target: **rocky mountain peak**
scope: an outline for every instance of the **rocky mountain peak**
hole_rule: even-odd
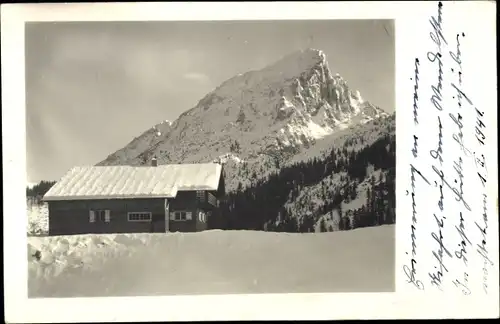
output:
[[[280,156],[282,152],[297,152],[314,144],[315,141],[358,123],[365,123],[386,113],[363,99],[358,91],[351,91],[346,81],[338,74],[333,76],[328,66],[327,57],[323,51],[309,48],[291,53],[262,69],[240,74],[224,82],[212,92],[201,99],[195,107],[180,115],[176,121],[159,124],[152,128],[156,131],[145,133],[120,150],[110,155],[100,165],[125,164],[140,165],[149,163],[152,156],[156,156],[159,163],[205,162],[213,160],[230,152],[247,161],[265,156]],[[234,152],[235,139],[238,143],[238,152]]]

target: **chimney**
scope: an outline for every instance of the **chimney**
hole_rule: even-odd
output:
[[[153,157],[151,161],[151,166],[156,167],[157,165],[157,161],[156,157]]]

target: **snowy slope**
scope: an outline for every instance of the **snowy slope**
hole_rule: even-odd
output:
[[[385,179],[388,170],[376,169],[371,165],[366,164],[366,177],[360,181],[354,181],[344,172],[337,173],[325,176],[321,181],[313,185],[302,187],[297,197],[291,197],[284,206],[290,216],[297,219],[300,224],[305,216],[314,216],[315,229],[318,233],[321,229],[322,222],[326,231],[337,231],[340,219],[338,207],[321,213],[324,206],[329,205],[338,193],[344,194],[349,186],[355,186],[355,197],[347,197],[341,202],[340,207],[342,215],[346,215],[353,221],[353,212],[362,208],[367,208],[367,191],[379,184],[379,179]],[[306,160],[312,157],[324,157],[334,148],[340,148],[347,153],[359,151],[363,148],[368,147],[378,139],[385,135],[395,136],[394,114],[392,116],[361,124],[346,131],[339,132],[332,137],[330,143],[319,143],[314,150],[309,150],[306,155],[298,153],[289,163]],[[371,181],[372,177],[375,181]]]
[[[299,162],[308,161],[315,157],[320,158],[330,153],[333,148],[341,148],[346,147],[348,151],[357,151],[372,144],[381,137],[390,134],[395,134],[395,114],[385,117],[381,117],[366,123],[353,124],[349,128],[338,131],[320,140],[315,141],[313,145],[296,149],[289,156],[285,150],[275,155],[264,155],[251,159],[244,160],[247,163],[241,163],[241,159],[236,155],[231,159],[221,159],[225,162],[226,182],[226,189],[233,190],[237,188],[239,183],[245,188],[258,179],[263,178],[285,166],[289,166]],[[276,165],[276,159],[280,161]]]
[[[155,147],[163,140],[168,137],[169,133],[171,129],[172,122],[165,120],[142,133],[141,135],[133,139],[127,146],[127,150],[120,150],[115,153],[116,158],[123,160],[133,159],[140,155],[144,152],[146,148]]]
[[[346,173],[338,173],[325,177],[320,183],[303,188],[297,197],[288,201],[285,205],[290,216],[296,218],[300,224],[305,216],[320,214],[315,220],[315,232],[321,232],[320,224],[323,220],[327,231],[337,231],[340,219],[339,209],[335,209],[331,210],[324,214],[320,211],[322,207],[332,201],[332,194],[337,191],[343,192],[345,186],[353,183]],[[341,208],[343,215],[349,215],[352,222],[352,214],[348,212],[358,209],[366,205],[367,193],[368,188],[371,188],[370,179],[373,175],[377,180],[384,172],[381,170],[374,170],[372,166],[367,166],[368,171],[365,180],[360,183],[356,183],[356,197],[352,199],[341,201]]]
[[[242,231],[209,231],[198,233],[91,235],[82,235],[51,237],[28,237],[29,278],[28,283],[29,297],[120,296],[182,294],[317,292],[377,292],[394,290],[394,226],[382,226],[344,232],[313,234],[296,234]]]
[[[307,149],[303,149],[293,156],[287,163],[290,164],[301,161],[305,161],[313,157],[321,157],[330,152],[332,148],[344,147],[347,144],[348,151],[359,151],[360,149],[370,145],[382,136],[390,134],[395,134],[395,114],[387,116],[382,116],[373,120],[363,123],[353,124],[348,128],[336,132],[330,136],[315,142],[315,145]]]
[[[315,49],[307,49],[289,55],[261,70],[244,73],[229,79],[199,101],[197,105],[184,113],[172,123],[168,123],[165,130],[157,132],[153,129],[146,132],[124,147],[106,158],[98,165],[141,165],[149,163],[155,155],[159,164],[171,163],[209,162],[231,153],[250,164],[273,165],[276,160],[285,162],[303,149],[313,147],[317,142],[354,125],[362,124],[386,115],[382,110],[365,101],[357,91],[352,91],[345,80],[339,75],[333,76],[328,65],[325,53]],[[238,166],[228,167],[229,189],[236,189],[231,185],[234,174],[231,170]],[[236,151],[233,146],[236,139],[238,146]],[[231,163],[239,164],[232,159]]]
[[[370,165],[366,168],[368,169],[366,178],[362,182],[357,185],[356,190],[356,197],[351,200],[342,202],[342,211],[348,211],[355,210],[361,208],[364,204],[366,207],[366,201],[367,193],[368,189],[371,189],[370,179],[373,177],[378,180],[374,180],[374,185],[380,184],[378,179],[382,178],[382,179],[386,176],[386,172],[380,170],[376,170]]]
[[[291,198],[289,200],[284,206],[288,211],[289,215],[297,219],[298,223],[302,223],[304,217],[318,213],[325,203],[331,200],[331,194],[338,190],[338,191],[342,191],[343,186],[348,183],[348,175],[343,171],[342,173],[337,173],[326,177],[319,183],[315,185],[306,187],[302,189],[297,197]],[[329,221],[327,223],[328,227],[333,226],[332,231],[336,229],[336,219],[334,218],[330,220],[326,217]]]
[[[46,203],[40,204],[30,203],[28,200],[27,205],[28,226],[27,233],[29,235],[48,235],[48,206]]]

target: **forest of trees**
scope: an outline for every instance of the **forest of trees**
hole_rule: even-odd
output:
[[[222,211],[220,218],[213,218],[209,224],[210,228],[260,230],[290,232],[313,232],[319,216],[330,213],[334,210],[338,211],[340,215],[339,230],[346,230],[363,227],[395,223],[395,134],[383,136],[372,144],[358,151],[349,151],[347,143],[343,148],[332,149],[329,155],[321,159],[317,158],[285,167],[272,174],[266,179],[259,180],[249,187],[244,189],[240,184],[237,191],[229,194],[221,205]],[[312,211],[303,216],[300,225],[295,217],[291,217],[288,210],[284,206],[287,201],[296,199],[302,188],[320,183],[322,188],[320,198],[324,203],[320,210]],[[370,185],[366,195],[366,201],[360,209],[343,212],[341,208],[342,201],[353,200],[357,196],[356,188],[367,176],[367,168],[370,164],[377,170],[381,169],[386,176],[376,180],[374,176],[369,178]],[[343,179],[345,184],[341,189],[335,189],[326,177],[340,172],[344,172],[348,175]],[[320,223],[321,231],[328,231],[333,229],[327,228],[323,219]],[[280,214],[280,221],[276,227],[274,222]]]
[[[42,181],[35,185],[31,188],[30,187],[26,187],[26,195],[28,199],[35,200],[39,202],[40,198],[57,182],[55,181],[46,181],[42,180]]]
[[[239,142],[235,140],[234,143],[231,141],[230,148],[230,152],[233,153],[239,153],[241,152],[241,148]]]

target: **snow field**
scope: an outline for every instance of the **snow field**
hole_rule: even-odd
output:
[[[50,237],[28,237],[29,276],[28,281],[29,297],[77,297],[188,294],[249,293],[346,292],[377,292],[394,290],[394,226],[382,226],[341,232],[301,234],[243,231],[225,231],[217,230],[195,233],[84,235]],[[33,257],[39,251],[40,259]]]

